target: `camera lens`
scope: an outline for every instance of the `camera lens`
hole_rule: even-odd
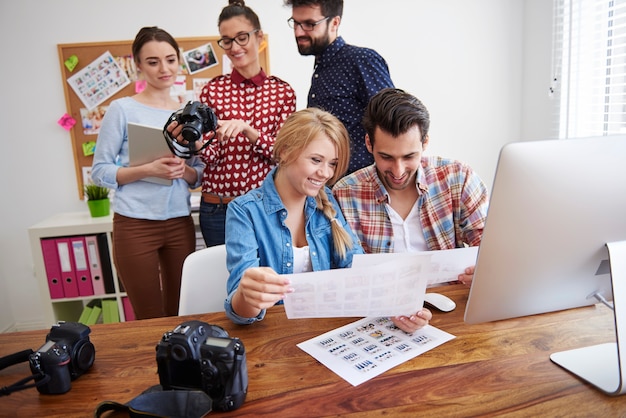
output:
[[[91,342],[87,342],[76,349],[75,357],[75,361],[76,367],[80,372],[83,372],[90,368],[93,364],[95,359],[95,350],[94,346]]]
[[[189,142],[193,142],[198,140],[202,137],[201,128],[201,122],[197,121],[193,121],[187,123],[182,129],[181,133],[184,139]]]
[[[174,360],[178,361],[182,361],[186,360],[188,356],[185,347],[179,344],[174,344],[171,348],[171,355]]]

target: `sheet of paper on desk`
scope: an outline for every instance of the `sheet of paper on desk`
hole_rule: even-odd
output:
[[[374,266],[380,263],[408,259],[417,264],[421,265],[419,274],[427,279],[428,285],[456,281],[458,276],[467,268],[476,264],[477,256],[479,247],[466,247],[446,250],[416,252],[414,253],[389,253],[367,254],[358,254],[354,256],[352,267],[357,268]]]
[[[429,325],[411,334],[406,333],[399,329],[387,318],[365,318],[296,345],[354,386],[358,385],[377,376],[390,369],[438,346],[456,337],[455,336]]]
[[[346,317],[411,315],[422,309],[427,281],[419,275],[423,265],[415,262],[415,256],[411,259],[405,259],[358,268],[338,269],[287,275],[295,292],[287,294],[284,301],[287,318]],[[424,255],[424,262],[428,263],[428,257]]]

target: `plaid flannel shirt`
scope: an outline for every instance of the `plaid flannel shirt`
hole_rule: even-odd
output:
[[[427,246],[431,250],[459,248],[467,245],[476,247],[480,244],[488,207],[488,192],[486,186],[475,172],[468,166],[460,162],[439,157],[424,157],[417,175],[416,184],[418,190],[419,217]],[[360,240],[366,253],[393,252],[393,227],[385,206],[389,201],[389,197],[377,174],[376,165],[371,165],[341,179],[333,186],[333,193],[340,205],[347,221]]]

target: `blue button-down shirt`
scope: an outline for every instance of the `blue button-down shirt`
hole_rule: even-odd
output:
[[[227,285],[228,296],[225,302],[226,315],[237,324],[247,324],[262,319],[265,314],[264,310],[256,318],[245,318],[238,315],[233,311],[231,301],[243,274],[249,267],[270,267],[279,274],[293,274],[294,255],[290,231],[285,223],[287,211],[276,190],[274,180],[275,169],[273,168],[259,188],[252,190],[230,202],[227,208],[226,221],[226,233],[227,267],[230,273]],[[352,249],[348,249],[346,257],[342,259],[334,249],[331,231],[331,223],[317,206],[314,198],[307,197],[305,208],[306,225],[305,229],[313,271],[351,267],[353,255],[364,253],[357,238],[347,224],[336,201],[328,187],[326,189],[327,196],[337,212],[336,219],[351,235],[354,245]]]
[[[365,130],[362,125],[362,121],[369,99],[383,88],[395,87],[391,79],[386,61],[374,50],[346,44],[342,37],[338,37],[333,43],[326,48],[322,54],[316,57],[316,64],[308,96],[308,107],[318,107],[331,113],[343,122],[350,136],[351,142],[351,155],[348,173],[373,163],[373,158],[365,146]]]

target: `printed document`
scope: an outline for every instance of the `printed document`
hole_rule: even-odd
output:
[[[396,327],[388,318],[365,318],[296,345],[319,361],[354,387],[392,368],[440,345],[456,337],[429,325],[411,334],[405,332]]]
[[[406,259],[411,259],[416,263],[420,263],[422,268],[420,274],[427,278],[428,286],[449,282],[456,281],[458,276],[467,268],[476,264],[477,256],[479,247],[465,247],[446,250],[416,252],[414,253],[388,253],[366,254],[358,254],[354,256],[353,261],[352,268],[361,267],[369,267],[384,262]]]
[[[432,251],[413,253],[368,254],[355,256],[352,268],[293,274],[287,275],[295,292],[287,294],[284,301],[287,318],[344,317],[370,317],[410,315],[420,310],[423,306],[425,292],[428,285],[457,280],[457,276],[463,272],[465,268],[476,264],[477,247],[470,247],[451,250]]]

